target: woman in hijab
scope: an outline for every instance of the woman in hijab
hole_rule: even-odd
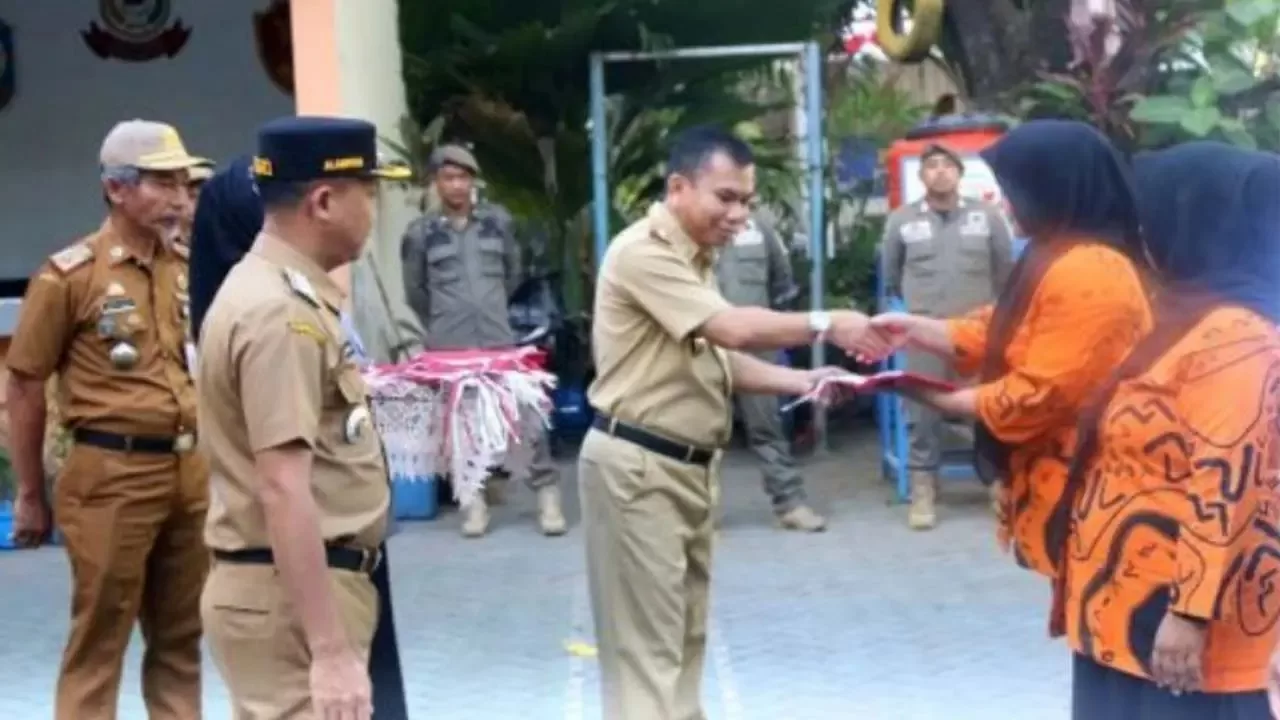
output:
[[[1012,549],[1019,564],[1051,578],[1058,572],[1061,546],[1047,542],[1048,523],[1062,492],[1075,443],[1075,428],[1080,408],[1150,327],[1150,313],[1142,279],[1137,211],[1125,162],[1105,138],[1083,122],[1033,121],[1019,126],[981,154],[998,181],[1028,245],[996,303],[962,318],[943,320],[895,313],[878,316],[872,323],[897,333],[902,342],[953,360],[960,375],[980,375],[978,385],[952,392],[913,394],[914,399],[936,407],[943,415],[976,420],[975,465],[983,481],[1003,485],[999,506],[1001,546]]]
[[[195,340],[199,341],[199,328],[212,302],[229,271],[248,253],[261,229],[264,213],[251,172],[251,159],[246,156],[236,160],[210,178],[200,192],[193,225],[190,258],[190,309]],[[369,666],[375,716],[392,720],[408,717],[395,626],[389,575],[389,558],[385,541],[380,548],[382,560],[370,579],[378,590],[380,604],[379,619],[370,651]],[[344,315],[342,325],[350,335],[353,348],[362,348],[354,327]]]
[[[251,174],[251,160],[246,156],[237,159],[207,180],[198,197],[192,231],[190,259],[190,310],[194,338],[198,341],[203,319],[227,273],[249,251],[263,223],[263,210]]]
[[[1275,156],[1201,141],[1137,157],[1135,173],[1147,255],[1156,275],[1155,328],[1117,369],[1080,418],[1078,447],[1052,534],[1064,540],[1065,568],[1056,581],[1053,626],[1066,634],[1074,654],[1073,713],[1078,720],[1270,720],[1266,694],[1268,659],[1277,642],[1280,600],[1274,581],[1280,567],[1276,465],[1280,393],[1280,160]]]

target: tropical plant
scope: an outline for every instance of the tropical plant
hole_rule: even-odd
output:
[[[1202,13],[1183,62],[1166,67],[1168,79],[1161,93],[1142,98],[1133,107],[1130,118],[1153,131],[1150,145],[1189,139],[1214,138],[1251,148],[1280,149],[1280,83],[1274,74],[1277,55],[1280,50],[1280,0],[1231,0],[1220,8]]]
[[[483,167],[489,196],[546,228],[553,260],[561,259],[570,272],[565,275],[566,302],[576,309],[586,295],[580,285],[594,276],[588,237],[591,189],[587,68],[591,50],[627,50],[799,40],[809,38],[821,22],[835,17],[833,0],[807,0],[783,5],[767,0],[746,0],[728,14],[722,6],[664,0],[528,0],[522,3],[475,0],[400,0],[400,23],[410,115],[422,128],[443,117],[438,139],[469,141]],[[770,57],[741,60],[624,63],[608,67],[611,182],[625,186],[623,198],[632,204],[650,195],[652,169],[660,162],[663,134],[698,117],[727,117],[737,123],[754,119],[765,107],[744,118],[741,104],[723,106],[745,73],[771,63]],[[674,106],[679,112],[656,112]]]

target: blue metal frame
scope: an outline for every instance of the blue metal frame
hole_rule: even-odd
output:
[[[881,466],[883,478],[893,484],[898,502],[907,502],[910,496],[909,471],[906,464],[909,448],[905,403],[899,395],[888,393],[879,393],[876,397],[876,415],[881,447]],[[938,472],[940,480],[972,479],[976,477],[971,454],[965,452],[963,460],[957,462],[955,453],[945,453]],[[881,311],[905,311],[905,306],[901,298],[885,295],[884,273],[878,256],[877,261],[877,287],[878,305]],[[882,362],[881,370],[905,369],[905,358],[902,353],[896,353]]]
[[[697,47],[648,52],[593,52],[589,61],[589,74],[593,204],[593,242],[597,272],[606,250],[610,235],[609,221],[610,207],[608,176],[608,122],[606,108],[605,65],[610,62],[721,58],[755,56],[801,56],[805,76],[806,151],[809,204],[811,306],[813,310],[823,310],[826,251],[823,114],[823,58],[820,46],[815,42],[713,47]],[[825,448],[825,414],[815,407],[815,427],[819,449]],[[811,350],[811,365],[818,368],[825,363],[825,349],[821,343],[815,343]]]

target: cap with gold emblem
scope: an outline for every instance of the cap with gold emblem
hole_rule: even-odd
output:
[[[103,142],[100,152],[100,164],[104,167],[131,167],[140,170],[162,172],[207,167],[213,164],[210,160],[189,154],[177,130],[173,126],[163,123],[137,119],[118,123],[108,133]]]
[[[258,148],[252,167],[254,177],[260,187],[276,182],[296,183],[333,178],[375,178],[397,180],[408,179],[412,174],[406,165],[381,162],[378,156],[376,127],[369,122],[346,118],[315,116],[290,116],[271,121],[258,130]]]

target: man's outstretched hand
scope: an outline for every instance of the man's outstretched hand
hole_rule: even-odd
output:
[[[833,311],[831,315],[831,325],[828,335],[829,340],[847,353],[865,361],[876,362],[895,352],[901,343],[894,333],[885,327],[877,327],[869,317],[856,311]]]

